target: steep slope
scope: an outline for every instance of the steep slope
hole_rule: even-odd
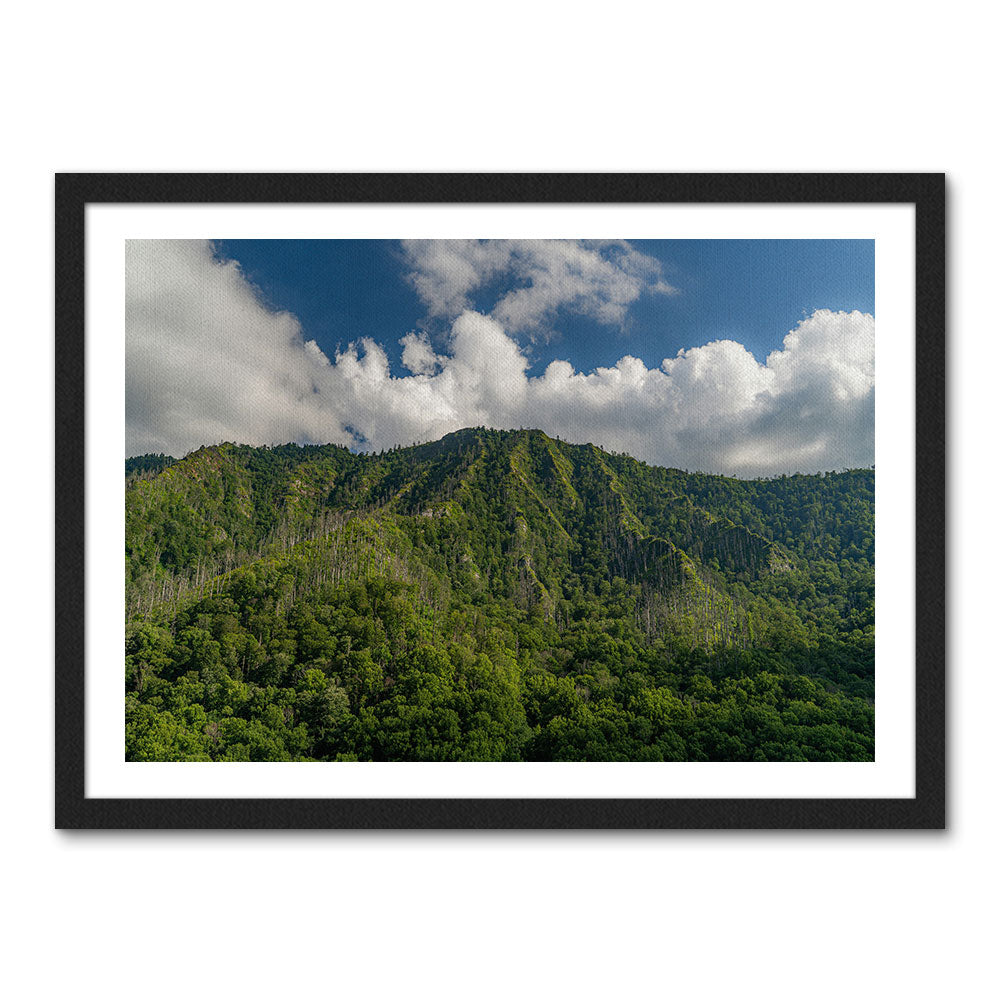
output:
[[[256,449],[228,444],[206,449],[129,483],[126,490],[129,682],[134,759],[228,758],[240,741],[206,742],[206,728],[223,723],[220,690],[233,712],[264,725],[246,704],[283,705],[282,724],[272,713],[260,759],[347,755],[381,759],[615,759],[648,753],[631,729],[660,719],[654,759],[729,759],[704,746],[669,720],[695,718],[707,704],[774,708],[775,698],[753,688],[743,700],[714,686],[722,674],[756,676],[777,669],[818,698],[848,699],[854,719],[828,738],[867,759],[873,686],[873,471],[749,482],[651,467],[597,448],[556,441],[537,431],[499,432],[475,427],[418,447],[360,456],[338,447]],[[318,702],[336,701],[341,720],[298,730],[303,683]],[[574,735],[559,729],[600,706],[626,716],[597,742],[590,723]],[[739,745],[784,760],[797,744],[784,738],[765,752],[745,731]],[[447,708],[426,706],[435,736],[412,715],[435,692],[448,691]],[[152,726],[174,750],[136,749]],[[572,675],[577,680],[553,703],[538,693]],[[681,702],[667,712],[647,703],[652,689]],[[191,722],[181,724],[171,706],[182,688]],[[193,727],[189,752],[168,734]],[[354,627],[345,623],[343,607],[354,607]]]

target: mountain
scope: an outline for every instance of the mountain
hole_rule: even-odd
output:
[[[138,478],[151,478],[175,462],[174,457],[160,454],[148,454],[126,459],[125,468],[126,484]]]
[[[200,449],[177,462],[146,455],[126,467],[126,745],[132,760],[873,760],[874,749],[874,469],[749,481],[656,467],[589,445],[570,445],[535,431],[497,431],[473,427],[432,443],[362,456],[339,446],[255,448],[228,444]]]

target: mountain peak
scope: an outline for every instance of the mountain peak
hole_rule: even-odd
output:
[[[126,671],[129,708],[128,759],[272,760],[871,759],[873,751],[874,471],[746,482],[652,467],[594,446],[563,443],[534,428],[500,431],[471,426],[416,447],[360,455],[336,446],[211,446],[169,465],[158,455],[133,465],[126,489]]]

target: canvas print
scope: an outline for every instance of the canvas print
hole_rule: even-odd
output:
[[[126,245],[124,752],[127,761],[675,761],[872,761],[875,753],[875,319],[874,240],[613,239],[233,240],[129,240]]]

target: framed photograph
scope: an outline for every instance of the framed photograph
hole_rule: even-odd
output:
[[[550,175],[197,175],[56,175],[56,826],[62,828],[942,828],[945,824],[944,522],[945,190],[944,175]]]

